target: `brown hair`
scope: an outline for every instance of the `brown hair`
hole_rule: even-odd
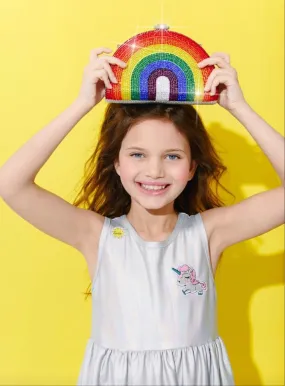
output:
[[[122,141],[130,128],[140,121],[148,119],[161,119],[170,120],[187,139],[190,146],[192,159],[196,161],[198,165],[194,176],[187,184],[184,190],[174,201],[174,208],[176,212],[182,212],[192,215],[216,207],[224,206],[223,202],[218,195],[219,186],[228,193],[232,195],[219,181],[222,175],[228,169],[222,163],[211,141],[211,137],[206,130],[198,113],[192,105],[154,103],[132,104],[120,104],[114,103],[107,106],[98,141],[94,151],[86,162],[84,170],[84,182],[82,187],[74,201],[73,205],[78,206],[82,204],[86,209],[94,211],[104,216],[112,218],[128,213],[130,208],[131,200],[129,195],[123,187],[114,166],[114,162],[118,159]],[[86,292],[87,296],[92,293]]]

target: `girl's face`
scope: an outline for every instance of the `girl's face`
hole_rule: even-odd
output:
[[[196,163],[191,158],[190,148],[187,139],[179,132],[171,121],[155,119],[148,119],[134,125],[126,135],[122,143],[119,155],[119,160],[115,164],[115,168],[121,179],[122,184],[132,199],[146,209],[160,209],[176,199],[184,189],[188,181],[193,178],[196,168]]]

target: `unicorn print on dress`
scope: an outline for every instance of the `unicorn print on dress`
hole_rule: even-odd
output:
[[[178,274],[177,282],[178,286],[179,286],[183,287],[182,291],[184,295],[191,293],[197,293],[198,295],[202,295],[204,291],[205,291],[207,290],[207,286],[206,282],[201,282],[196,279],[196,274],[195,270],[191,267],[185,264],[181,266],[180,266],[176,269],[177,268],[172,268],[172,270]]]

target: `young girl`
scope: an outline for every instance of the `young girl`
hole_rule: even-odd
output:
[[[191,105],[150,104],[110,104],[107,109],[96,151],[89,160],[89,168],[80,198],[72,205],[36,184],[35,177],[52,153],[79,120],[102,100],[106,88],[116,81],[110,64],[123,67],[127,64],[107,54],[112,50],[102,48],[91,51],[90,62],[85,69],[79,96],[67,109],[20,148],[0,169],[0,196],[13,210],[40,230],[78,249],[86,260],[92,282],[92,335],[88,341],[77,385],[234,385],[232,370],[224,344],[218,333],[216,321],[216,298],[214,274],[222,252],[229,246],[265,233],[284,223],[284,138],[253,111],[245,100],[239,85],[236,72],[230,64],[229,56],[223,53],[216,53],[199,64],[200,68],[210,65],[217,66],[208,79],[206,91],[213,93],[220,89],[219,104],[240,121],[266,154],[281,180],[280,187],[255,195],[237,204],[225,208],[210,184],[219,184],[219,179],[225,169],[215,151],[199,116]],[[79,208],[80,203],[87,204],[87,208]]]

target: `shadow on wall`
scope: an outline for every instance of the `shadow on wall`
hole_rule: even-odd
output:
[[[265,287],[284,284],[284,257],[283,253],[264,255],[259,254],[251,243],[242,242],[228,248],[224,253],[216,274],[218,305],[219,332],[225,342],[232,365],[236,384],[243,385],[261,385],[262,383],[257,369],[252,358],[251,349],[252,334],[249,314],[251,298],[255,292]],[[264,186],[264,190],[272,189],[280,185],[280,181],[269,161],[258,146],[249,144],[246,139],[215,122],[206,127],[222,159],[228,168],[228,173],[223,177],[222,182],[236,197],[235,203],[247,198],[243,191],[243,185],[253,185]],[[231,201],[228,205],[233,204],[232,197],[228,197]],[[276,383],[276,378],[271,383]]]

